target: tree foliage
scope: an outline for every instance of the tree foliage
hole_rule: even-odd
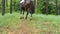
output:
[[[36,10],[35,8],[36,13],[42,14],[40,13],[45,14],[46,12],[46,1],[44,0],[37,0]],[[55,14],[56,12],[56,0],[47,0],[49,1],[48,6],[48,14]],[[13,10],[17,11],[20,10],[20,0],[12,0],[12,4]],[[60,0],[58,0],[58,11],[60,11]],[[11,7],[9,6],[10,4],[9,5],[10,1],[11,0],[8,0],[8,1],[5,5],[8,3],[8,7]],[[1,12],[1,8],[2,4],[1,5],[2,0],[0,2],[0,10]],[[9,8],[7,9],[10,10]],[[60,12],[59,13],[60,15]]]

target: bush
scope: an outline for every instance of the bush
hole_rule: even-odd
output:
[[[20,10],[20,3],[18,2],[16,2],[15,6],[14,4],[15,8],[14,10],[16,11]]]

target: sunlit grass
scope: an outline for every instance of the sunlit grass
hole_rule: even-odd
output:
[[[44,32],[41,32],[41,34],[46,33],[44,31],[46,31],[48,28],[49,30],[55,30],[55,32],[53,32],[54,34],[60,34],[59,32],[60,32],[60,25],[59,24],[60,24],[60,16],[55,16],[55,15],[48,15],[47,17],[46,15],[42,15],[42,14],[34,14],[31,21],[29,19],[31,19],[29,18],[30,15],[28,17],[27,21],[32,26],[32,32],[34,29],[39,29]],[[20,13],[17,12],[15,12],[11,14],[10,13],[7,13],[3,16],[0,14],[0,29],[1,27],[9,27],[13,29],[17,29],[19,26],[18,26],[20,23],[21,20],[19,19],[20,18]],[[4,34],[5,30],[3,31],[3,34]],[[50,29],[49,29],[50,28]],[[57,31],[57,32],[56,32]]]
[[[18,24],[20,19],[19,18],[19,13],[14,13],[12,14],[8,13],[3,16],[0,14],[0,27],[5,27],[9,26],[13,27],[16,26],[17,22]]]

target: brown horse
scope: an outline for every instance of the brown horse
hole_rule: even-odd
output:
[[[35,5],[33,1],[29,0],[24,0],[24,2],[20,3],[20,11],[21,9],[20,14],[23,14],[24,16],[24,11],[28,12],[27,13],[25,18],[26,20],[28,15],[30,12],[31,16],[32,19],[32,15],[35,11]],[[23,18],[25,17],[21,17],[19,18]]]

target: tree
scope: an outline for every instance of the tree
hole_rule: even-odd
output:
[[[14,0],[14,9],[15,11],[16,0]]]
[[[46,15],[48,15],[48,0],[46,0]]]
[[[58,15],[58,0],[56,0],[56,15]]]
[[[6,5],[8,8],[8,0],[6,0]]]
[[[2,0],[2,17],[5,13],[5,0]]]
[[[12,0],[10,0],[10,14],[12,14]]]

